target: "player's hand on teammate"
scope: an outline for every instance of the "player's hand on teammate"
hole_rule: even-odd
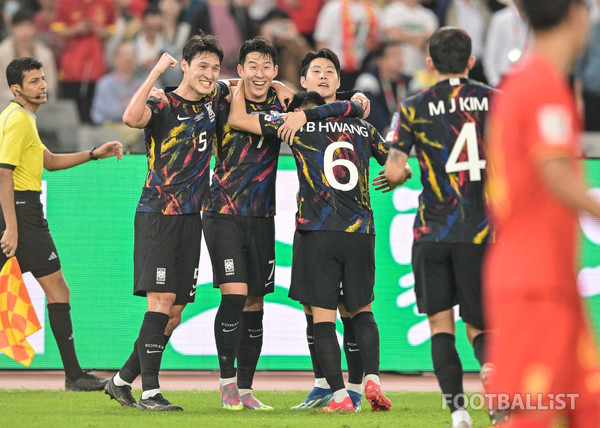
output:
[[[403,179],[399,183],[393,184],[386,179],[385,174],[385,169],[381,170],[378,174],[378,176],[373,179],[372,182],[374,189],[383,193],[389,192],[393,190],[398,186],[404,184],[408,179],[412,178],[412,170],[408,164],[406,164]]]
[[[118,160],[122,159],[123,155],[123,145],[118,141],[112,141],[104,144],[98,148],[94,150],[94,156],[100,159],[109,158],[107,157],[115,156]]]
[[[293,98],[294,96],[294,91],[279,82],[275,81],[271,83],[271,87],[275,89],[278,99],[281,105],[287,110],[287,107]]]
[[[370,101],[363,93],[359,92],[352,96],[351,101],[360,101],[364,110],[363,117],[361,118],[365,119],[369,116],[370,112]]]
[[[9,258],[14,257],[16,252],[18,241],[18,234],[17,230],[6,229],[3,233],[0,239],[0,248],[6,257]]]
[[[283,141],[292,146],[294,137],[297,131],[301,129],[303,125],[307,122],[306,114],[302,111],[297,112],[293,112],[289,113],[283,116],[284,124],[278,128],[278,137]]]
[[[165,52],[162,55],[159,59],[155,66],[153,70],[158,72],[160,74],[164,73],[169,67],[174,67],[176,66],[178,62],[169,54]]]

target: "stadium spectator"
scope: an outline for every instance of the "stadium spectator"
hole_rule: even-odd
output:
[[[290,17],[294,22],[300,33],[307,41],[311,47],[314,47],[314,40],[313,35],[316,27],[316,23],[318,15],[325,2],[324,0],[276,0],[276,7],[281,9],[288,13]]]
[[[533,31],[534,43],[530,55],[500,85],[501,92],[492,106],[487,145],[490,163],[489,199],[496,240],[486,255],[484,278],[485,306],[489,327],[498,333],[491,336],[486,350],[490,363],[495,365],[495,374],[487,379],[487,393],[503,395],[504,405],[498,399],[497,406],[512,409],[508,426],[512,428],[565,426],[574,427],[600,427],[600,375],[596,345],[577,285],[578,214],[583,211],[600,220],[600,205],[586,190],[581,171],[580,121],[569,79],[572,68],[585,45],[589,27],[589,7],[585,0],[519,0]],[[574,399],[561,408],[556,408],[556,397],[573,394]],[[527,399],[527,407],[517,404]]]
[[[331,0],[324,5],[319,14],[314,35],[316,49],[329,48],[339,57],[341,66],[340,76],[341,80],[341,91],[352,89],[360,71],[361,64],[369,52],[376,48],[380,35],[380,9],[370,1],[360,0]]]
[[[105,41],[105,58],[108,64],[111,62],[115,54],[115,50],[121,43],[131,41],[137,36],[141,29],[141,23],[143,16],[143,11],[139,16],[131,13],[129,10],[129,6],[132,2],[132,0],[115,0],[115,12],[116,16],[115,29],[114,33]]]
[[[372,155],[381,165],[385,162],[388,147],[375,129],[357,117],[330,119],[329,124],[339,121],[361,131],[339,132],[332,128],[318,131],[300,130],[295,138],[286,127],[292,122],[265,114],[251,115],[245,111],[243,98],[239,87],[234,95],[229,120],[232,127],[273,138],[281,137],[291,144],[299,173],[298,207],[292,266],[292,282],[289,295],[293,299],[310,306],[314,322],[313,330],[315,352],[333,394],[332,399],[322,412],[352,412],[360,410],[360,400],[357,406],[345,386],[341,368],[341,356],[335,325],[338,304],[341,299],[351,315],[356,337],[354,347],[359,347],[365,373],[365,395],[374,411],[390,411],[392,402],[382,393],[379,376],[379,331],[371,307],[374,285],[374,239],[373,218],[368,195],[369,159]],[[352,179],[342,184],[335,173],[328,170],[328,155],[339,161],[345,160]],[[314,91],[295,96],[290,108],[302,108],[303,104],[314,105],[307,97],[313,94],[319,101],[315,104],[321,104],[325,101]],[[302,122],[325,118],[318,111],[314,116],[305,111]],[[353,113],[347,106],[341,106],[340,112]],[[362,114],[360,107],[353,116]],[[344,156],[345,149],[353,154]]]
[[[391,183],[403,182],[409,152],[414,148],[420,165],[423,191],[419,197],[419,206],[414,224],[414,238],[412,258],[418,312],[427,314],[431,335],[431,352],[434,370],[444,397],[452,414],[452,427],[471,427],[471,419],[465,405],[462,364],[455,345],[455,323],[453,307],[457,304],[476,358],[481,366],[485,365],[484,346],[486,337],[481,300],[481,272],[483,256],[490,234],[488,221],[484,206],[485,161],[486,155],[483,143],[489,106],[494,90],[487,85],[468,79],[468,73],[475,63],[469,35],[463,30],[455,27],[442,27],[430,37],[427,65],[435,72],[438,83],[429,89],[411,97],[402,103],[392,121],[387,139],[391,146],[385,169],[385,175]]]
[[[279,59],[279,63],[278,80],[282,81],[287,87],[298,89],[299,85],[302,59],[310,50],[310,47],[306,41],[299,33],[294,23],[289,16],[284,10],[275,8],[268,13],[260,25],[259,34],[271,41],[276,48]]]
[[[363,93],[370,99],[371,113],[366,120],[374,126],[380,134],[385,135],[392,116],[396,111],[399,104],[406,98],[409,88],[410,77],[402,73],[403,67],[402,44],[398,42],[382,42],[371,55],[376,66],[359,75],[354,89]]]
[[[162,35],[164,20],[158,5],[150,5],[144,12],[141,24],[141,30],[133,41],[133,44],[142,73],[146,74],[153,69],[164,51],[166,47],[166,42]],[[158,84],[163,88],[165,85],[162,80],[162,72]]]
[[[63,274],[60,259],[46,220],[43,215],[43,207],[40,199],[43,170],[52,171],[68,169],[89,161],[114,156],[119,160],[122,156],[122,145],[117,141],[105,143],[101,147],[70,154],[54,154],[45,147],[40,139],[36,125],[36,113],[39,107],[47,102],[47,88],[41,63],[30,56],[12,60],[6,68],[7,81],[15,98],[0,114],[2,129],[0,136],[0,236],[0,265],[4,265],[8,258],[16,256],[23,272],[31,272],[41,286],[46,296],[49,322],[60,354],[65,373],[65,389],[69,391],[89,391],[102,390],[107,380],[88,373],[81,368],[75,350],[70,309],[70,291]],[[76,203],[83,201],[70,201]]]
[[[176,90],[163,93],[152,89],[159,75],[178,62],[165,52],[131,100],[122,119],[128,126],[145,129],[148,164],[148,173],[136,211],[134,238],[134,294],[147,297],[147,309],[131,354],[123,367],[107,384],[106,393],[122,405],[153,411],[182,411],[182,407],[172,404],[161,394],[158,378],[163,351],[173,331],[181,321],[181,315],[186,305],[195,300],[197,275],[202,230],[201,211],[209,205],[209,167],[216,127],[216,113],[223,96],[228,93],[226,85],[218,81],[222,51],[215,36],[192,36],[184,47],[182,64],[183,78]],[[131,392],[131,384],[141,372],[143,394],[137,403]],[[151,93],[160,98],[147,100]],[[158,151],[163,155],[155,156]]]
[[[138,153],[143,151],[143,134],[140,130],[127,127],[121,120],[129,101],[145,80],[135,72],[138,64],[135,50],[130,43],[124,42],[117,47],[112,62],[113,70],[98,81],[92,105],[91,116],[94,123],[101,126],[105,129],[119,132],[119,139],[123,144],[126,151]]]
[[[177,60],[181,62],[181,54],[183,47],[191,34],[191,25],[183,20],[183,9],[184,5],[183,0],[158,0],[158,6],[162,15],[163,21],[161,34],[164,42],[164,52],[168,53]],[[175,86],[181,80],[182,72],[180,68],[170,68],[161,76],[165,86]]]
[[[104,42],[107,37],[114,32],[116,18],[113,0],[58,0],[54,22],[50,28],[65,40],[59,63],[60,85],[60,97],[71,99],[76,101],[81,122],[91,123],[90,111],[96,83],[101,76],[105,74],[107,69],[104,58]]]
[[[221,75],[226,78],[233,77],[237,77],[237,69],[239,48],[244,40],[252,39],[258,33],[254,23],[249,16],[247,9],[242,0],[205,0],[202,6],[199,7],[195,15],[190,21],[192,32],[196,32],[201,29],[204,33],[212,34],[216,36],[222,45],[224,54],[224,58],[221,70]]]
[[[35,39],[36,30],[32,13],[27,10],[19,10],[13,15],[12,19],[11,28],[12,34],[0,43],[0,69],[6,69],[7,65],[15,58],[30,57],[36,58],[43,64],[47,88],[46,91],[48,100],[52,100],[56,99],[57,93],[57,76],[55,59],[51,50],[41,42]],[[5,73],[0,73],[0,99],[3,104],[13,98],[13,93],[8,85]]]
[[[36,30],[36,38],[39,40],[52,50],[57,65],[64,41],[54,32],[50,28],[55,16],[57,0],[38,0],[39,10],[34,15],[34,19]]]
[[[387,39],[396,41],[403,42],[403,74],[411,76],[419,70],[425,68],[426,47],[429,38],[438,27],[438,23],[437,18],[433,12],[421,5],[421,0],[395,0],[383,9],[382,18],[382,27]]]
[[[531,46],[531,35],[527,23],[515,1],[510,0],[510,6],[497,12],[492,15],[487,32],[485,51],[483,58],[483,63],[484,69],[488,82],[491,86],[497,86],[500,82],[502,77],[511,69],[513,65],[523,57]]]
[[[491,15],[491,10],[488,4],[485,0],[449,0],[446,6],[441,9],[442,17],[439,25],[452,26],[464,29],[472,39],[473,54],[477,60],[468,75],[475,80],[486,83],[487,82],[483,68],[483,60],[485,53],[485,38]]]
[[[574,74],[575,74],[574,86],[579,103],[584,114],[585,131],[600,132],[600,82],[598,78],[600,75],[600,13],[597,12],[600,7],[600,1],[597,1],[596,8],[596,13],[593,17],[587,47],[581,56],[575,68]]]

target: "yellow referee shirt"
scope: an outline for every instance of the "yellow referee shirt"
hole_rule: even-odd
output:
[[[43,152],[46,148],[41,141],[36,124],[36,115],[13,101],[9,105],[0,115],[0,167],[14,168],[14,191],[36,191],[41,192],[41,179],[43,171]]]

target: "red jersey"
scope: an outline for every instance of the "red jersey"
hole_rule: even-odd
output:
[[[577,212],[560,201],[548,190],[541,177],[540,167],[545,158],[566,155],[574,172],[579,173],[577,158],[581,153],[579,138],[580,126],[574,98],[567,81],[550,62],[540,56],[532,55],[510,76],[506,78],[492,108],[488,138],[488,165],[490,177],[488,184],[490,199],[489,209],[496,232],[496,243],[489,248],[485,269],[486,285],[490,293],[499,296],[505,294],[554,299],[578,298],[576,283]]]
[[[63,82],[82,82],[86,81],[95,82],[107,72],[104,60],[104,47],[102,38],[93,32],[87,34],[68,38],[65,42],[60,59],[60,77]],[[95,27],[106,29],[110,32],[114,32],[116,17],[114,2],[110,0],[60,0],[57,4],[55,19],[51,26],[51,30],[61,33],[66,28],[74,27],[79,21],[91,21]]]

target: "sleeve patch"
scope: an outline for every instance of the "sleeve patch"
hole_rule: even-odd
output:
[[[555,146],[568,144],[573,138],[573,127],[571,115],[569,111],[565,106],[559,105],[545,105],[540,108],[537,114],[537,118],[540,135],[545,143],[551,145]]]

